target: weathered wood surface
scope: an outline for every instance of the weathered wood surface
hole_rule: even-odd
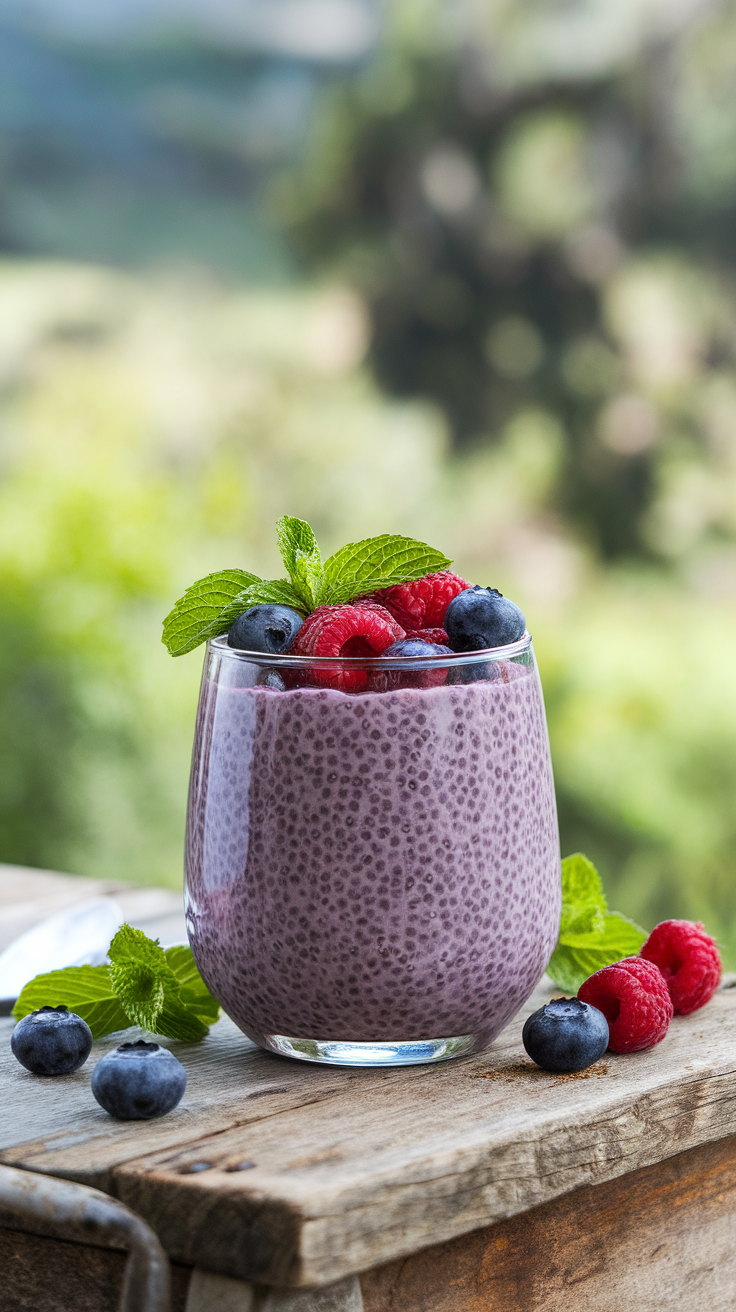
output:
[[[127,1255],[119,1250],[83,1245],[55,1238],[0,1228],[0,1309],[4,1312],[118,1312]],[[190,1312],[186,1307],[191,1275],[190,1269],[173,1264],[172,1269],[172,1289],[171,1312]]]
[[[367,1072],[310,1066],[260,1052],[224,1019],[202,1044],[178,1051],[189,1072],[189,1086],[181,1107],[159,1122],[114,1123],[96,1106],[88,1089],[92,1063],[120,1038],[100,1042],[86,1066],[74,1075],[50,1082],[27,1075],[13,1060],[7,1042],[12,1022],[0,1022],[0,1161],[88,1182],[121,1198],[153,1225],[170,1255],[179,1261],[246,1280],[283,1285],[324,1284],[522,1213],[578,1188],[610,1180],[731,1134],[736,1124],[736,988],[723,988],[708,1007],[690,1018],[675,1018],[665,1041],[650,1052],[606,1059],[579,1076],[552,1076],[534,1068],[523,1052],[519,1037],[524,1016],[553,991],[543,988],[486,1053],[436,1066]]]
[[[118,903],[126,920],[153,937],[159,937],[164,944],[187,941],[181,894],[167,888],[144,887],[118,882],[100,880],[0,863],[0,951],[21,935],[48,917],[90,898],[110,896]]]
[[[736,1292],[736,1134],[726,1139],[684,1153],[602,1185],[587,1186],[514,1218],[364,1273],[361,1279],[364,1312],[530,1312],[702,1312],[734,1312]]]

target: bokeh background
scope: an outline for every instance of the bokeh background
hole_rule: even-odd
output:
[[[736,965],[736,0],[710,0],[285,0],[0,0],[0,725],[0,860],[145,883],[180,883],[185,795],[202,652],[172,661],[160,643],[161,618],[193,578],[235,564],[269,575],[278,569],[273,521],[285,511],[311,520],[327,553],[348,540],[387,530],[416,534],[452,555],[460,573],[515,597],[535,634],[547,701],[564,850],[584,849],[600,866],[611,904],[649,926],[666,915],[703,918]]]

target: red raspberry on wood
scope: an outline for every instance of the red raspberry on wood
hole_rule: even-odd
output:
[[[359,603],[318,607],[306,618],[298,632],[290,654],[301,656],[372,658],[380,655],[388,647],[405,636],[404,631],[387,610],[373,602],[363,604]],[[345,692],[359,692],[368,686],[368,673],[360,668],[342,669],[337,666],[313,666],[308,674],[311,682],[335,688]]]
[[[722,972],[722,963],[715,940],[705,932],[703,924],[682,920],[669,920],[656,925],[640,950],[641,957],[657,965],[665,979],[676,1014],[688,1015],[709,1001],[719,984]]]
[[[443,625],[445,613],[450,602],[459,593],[472,586],[469,582],[446,570],[431,573],[418,580],[395,585],[371,594],[371,598],[387,608],[402,627],[408,631],[436,628]]]
[[[598,1008],[604,1014],[609,1025],[609,1050],[618,1053],[628,1053],[652,1047],[664,1038],[673,1014],[673,1006],[664,978],[656,965],[639,957],[629,957],[600,970],[588,978],[578,990],[578,999]]]

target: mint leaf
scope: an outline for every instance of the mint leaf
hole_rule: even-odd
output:
[[[546,970],[557,986],[575,993],[586,978],[598,970],[627,956],[637,954],[646,936],[645,931],[623,915],[609,912],[599,873],[591,861],[580,852],[562,859],[562,910],[558,943]]]
[[[618,913],[605,913],[602,931],[576,935],[569,933],[560,939],[546,970],[557,986],[574,993],[591,974],[628,956],[637,955],[646,937],[646,932],[632,921]]]
[[[233,609],[237,607],[233,620],[251,606],[258,604],[267,603],[286,605],[304,613],[314,607],[306,604],[304,600],[289,581],[284,579],[276,580],[260,580],[251,585],[237,596],[232,603]]]
[[[308,560],[315,566],[321,566],[321,556],[315,535],[311,527],[306,521],[285,515],[277,522],[276,529],[279,549],[288,574],[292,576],[296,561],[300,556]]]
[[[258,576],[238,568],[210,574],[189,587],[164,620],[162,640],[172,656],[178,656],[191,651],[207,639],[226,632],[237,617],[248,605],[239,607],[239,599],[245,589],[259,582]]]
[[[209,992],[196,967],[191,949],[188,945],[177,945],[165,951],[166,960],[173,972],[179,985],[179,996],[184,1006],[199,1019],[207,1024],[212,1024],[217,1021],[220,1011],[219,1003]],[[167,1012],[165,1007],[162,1016]]]
[[[452,562],[440,552],[415,539],[389,534],[385,534],[355,543],[348,544],[332,555],[324,564],[324,582],[320,598],[320,604],[338,604],[368,592],[421,578],[428,573],[447,568]]]
[[[82,1017],[90,1027],[94,1038],[128,1027],[131,1023],[114,990],[108,966],[86,966],[72,967],[38,975],[24,987],[13,1009],[13,1015],[16,1020],[45,1005],[52,1006],[66,1005],[69,1009]]]
[[[164,983],[159,973],[147,963],[127,961],[111,968],[111,975],[115,992],[131,1021],[152,1032],[156,1031],[158,1019],[164,1004]]]
[[[302,607],[310,611],[319,605],[323,580],[323,571],[320,551],[313,531],[307,522],[290,516],[283,516],[277,523],[277,536],[280,552],[295,591],[302,601]]]
[[[156,940],[149,939],[143,932],[128,925],[123,925],[112,940],[109,951],[111,977],[116,991],[127,1013],[140,1025],[153,1033],[188,1042],[199,1040],[208,1033],[208,1025],[218,1019],[219,1006],[209,993],[196,968],[190,949],[184,945],[164,951]]]
[[[164,1004],[166,990],[178,996],[178,985],[158,941],[150,940],[143,932],[126,924],[120,928],[112,940],[109,950],[110,965],[109,969],[114,989],[128,1016],[143,1028],[155,1032]]]
[[[602,931],[607,904],[600,877],[593,863],[580,852],[562,859],[562,912],[560,930],[560,937],[569,929],[578,932]]]
[[[185,1042],[199,1041],[209,1033],[209,1025],[186,1006],[183,998],[172,995],[166,995],[162,1009],[157,1019],[155,1030],[156,1034]]]
[[[153,1033],[188,1042],[199,1040],[208,1033],[208,1026],[219,1018],[219,1004],[209,993],[197,970],[190,948],[182,945],[164,951],[156,940],[151,940],[142,931],[125,924],[118,930],[109,947],[110,965],[71,967],[37,976],[25,986],[13,1010],[16,1020],[44,1005],[65,1005],[85,1020],[96,1038],[136,1023]]]

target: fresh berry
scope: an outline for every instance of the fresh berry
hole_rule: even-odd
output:
[[[23,1017],[14,1028],[11,1037],[11,1048],[18,1061],[28,1070],[35,1074],[53,1076],[71,1073],[83,1065],[90,1053],[93,1037],[90,1028],[81,1017],[69,1011],[66,1006],[45,1006]]]
[[[406,631],[444,626],[444,617],[450,601],[464,590],[472,587],[470,583],[448,571],[444,570],[426,575],[421,579],[396,585],[373,593],[372,598],[386,608]]]
[[[228,633],[228,645],[236,649],[274,654],[282,654],[289,651],[299,630],[302,626],[302,618],[297,611],[285,605],[273,604],[259,604],[251,607],[235,620]]]
[[[381,654],[386,658],[419,657],[452,657],[453,654],[449,646],[428,642],[422,639],[406,637],[395,642]]]
[[[658,966],[667,985],[675,1013],[685,1015],[697,1010],[710,1000],[720,981],[722,970],[721,960],[715,940],[705,932],[703,924],[682,920],[669,920],[656,925],[640,950],[640,956]]]
[[[546,1070],[562,1073],[580,1071],[592,1065],[602,1056],[609,1044],[609,1030],[606,1018],[598,1008],[576,998],[556,998],[536,1011],[526,1020],[522,1033],[522,1040],[526,1051],[535,1063]]]
[[[609,1048],[616,1053],[634,1052],[652,1047],[664,1038],[673,1014],[673,1007],[664,978],[656,965],[639,957],[629,957],[600,970],[588,978],[578,990],[579,999],[596,1007],[604,1013],[609,1025]]]
[[[464,664],[453,665],[448,674],[447,682],[452,685],[467,684],[482,681],[491,681],[499,677],[497,666],[496,662],[483,661]]]
[[[442,627],[432,628],[413,630],[407,630],[406,635],[406,640],[415,640],[423,643],[440,645],[449,648],[449,641],[447,633]]]
[[[452,649],[457,652],[466,652],[501,647],[516,641],[523,636],[526,626],[525,616],[518,607],[494,588],[485,588],[475,585],[460,593],[450,602],[445,615],[444,624]]]
[[[371,688],[376,691],[386,691],[403,687],[415,687],[426,688],[439,686],[445,683],[447,675],[447,666],[436,668],[418,668],[403,670],[378,671],[371,680]],[[384,658],[436,657],[434,658],[453,657],[450,648],[444,645],[429,643],[420,639],[405,638],[394,643],[382,653]]]
[[[386,609],[374,602],[359,602],[355,603],[318,607],[306,619],[300,629],[292,650],[292,655],[328,657],[373,658],[381,655],[392,643],[404,638],[404,631]],[[342,668],[335,666],[313,666],[310,671],[310,681],[348,692],[359,692],[367,688],[369,680],[367,671],[360,668]]]
[[[95,1067],[91,1082],[92,1092],[98,1103],[111,1115],[120,1120],[147,1119],[162,1116],[177,1106],[186,1088],[187,1078],[185,1069],[169,1050],[155,1043],[139,1040],[135,1042],[125,1042],[102,1058]]]

